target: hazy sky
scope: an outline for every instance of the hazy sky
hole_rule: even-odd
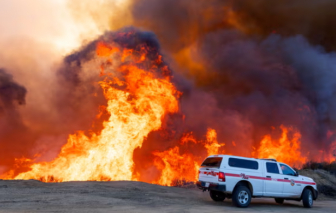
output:
[[[23,126],[30,130],[29,136],[33,136],[36,132],[44,132],[45,123],[52,125],[57,121],[59,116],[54,106],[54,98],[58,96],[59,89],[63,87],[58,84],[57,75],[65,56],[76,50],[85,43],[94,39],[110,27],[110,22],[111,14],[119,18],[118,23],[120,19],[117,12],[123,10],[119,6],[126,0],[5,0],[0,0],[0,67],[3,75],[1,80],[6,79],[0,83],[10,81],[26,90],[25,101],[25,105],[16,106],[9,110],[12,114],[14,111],[15,117],[8,113],[7,117],[0,114],[0,128],[6,137],[11,134],[4,127],[13,128],[8,124],[17,119],[20,125],[15,124],[18,128]],[[57,147],[66,141],[66,137],[61,139],[57,135],[55,139],[52,133],[45,135],[41,133],[41,138],[36,143],[41,147],[47,147],[47,150],[52,150],[48,144],[53,143]],[[17,140],[23,143],[18,147],[12,148],[13,152],[23,154],[17,151],[34,140],[34,144],[36,139],[31,140],[22,136],[24,139]],[[9,143],[5,140],[0,140],[0,148],[4,144],[14,145],[11,138]],[[0,174],[8,168],[3,163],[1,158],[0,169]],[[41,151],[33,149],[28,152],[37,153]],[[11,161],[15,160],[13,156],[7,158]],[[0,113],[3,113],[1,109],[2,100],[0,100]],[[41,126],[38,122],[43,121]]]
[[[88,37],[91,38],[101,33],[93,21],[88,18],[82,22],[74,18],[73,10],[77,3],[84,4],[91,1],[58,0],[0,0],[0,44],[3,42],[10,42],[11,39],[30,39],[39,42],[46,43],[64,54],[81,44],[81,40]],[[117,3],[125,0],[112,0],[111,2]],[[69,2],[72,2],[72,10],[69,9]],[[83,17],[90,16],[89,11],[88,14],[83,14]],[[102,2],[104,0],[99,0],[94,2],[96,3]]]

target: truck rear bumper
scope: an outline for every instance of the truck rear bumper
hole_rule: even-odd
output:
[[[211,190],[225,192],[226,190],[226,186],[225,184],[215,183],[210,183],[208,187],[206,187],[206,183],[208,182],[201,181],[197,181],[197,183],[196,184],[199,189],[204,190]]]

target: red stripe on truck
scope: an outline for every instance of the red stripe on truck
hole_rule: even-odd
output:
[[[316,183],[315,182],[311,182],[299,181],[295,181],[295,183],[307,184],[312,185],[316,185]]]
[[[250,179],[266,180],[271,181],[288,182],[291,182],[291,180],[281,179],[269,178],[257,176],[253,176],[245,175],[244,174],[245,178],[243,178],[243,175],[241,174],[225,173],[225,176],[234,177],[238,177],[245,179],[247,178]],[[304,184],[312,185],[316,185],[316,183],[314,182],[298,181],[294,181],[295,183]]]
[[[225,173],[224,172],[225,176],[232,177],[238,177],[244,179],[252,179],[263,180],[272,181],[287,182],[291,182],[291,180],[281,179],[269,178],[257,176],[251,176],[243,174]],[[298,181],[294,181],[295,183],[300,184],[316,185],[316,183],[314,182]],[[204,171],[200,173],[202,174],[218,176],[219,173],[218,172],[214,172],[212,173],[211,171],[207,172],[208,171]]]
[[[238,174],[226,173],[225,174],[226,176],[237,177],[242,177]]]
[[[247,176],[250,178],[254,179],[267,180],[268,178],[261,177],[255,176]]]

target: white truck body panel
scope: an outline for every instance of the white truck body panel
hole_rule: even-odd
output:
[[[263,197],[286,198],[298,199],[301,197],[302,193],[306,186],[309,186],[316,190],[316,183],[311,178],[299,175],[299,176],[284,174],[285,171],[287,173],[296,172],[287,165],[283,163],[276,162],[269,160],[249,158],[227,155],[212,155],[207,158],[222,158],[221,164],[216,167],[206,166],[200,167],[199,174],[199,182],[203,182],[203,186],[207,187],[212,184],[224,186],[225,190],[223,192],[227,194],[232,194],[238,182],[243,181],[248,182],[252,187],[252,196],[257,197]],[[225,182],[218,181],[219,172],[225,173]],[[249,163],[244,166],[245,161]]]

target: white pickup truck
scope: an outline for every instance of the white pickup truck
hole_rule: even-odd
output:
[[[200,168],[199,173],[199,180],[197,183],[198,188],[210,191],[210,197],[215,201],[222,201],[226,198],[232,198],[232,203],[238,207],[248,207],[252,198],[261,197],[267,197],[274,198],[277,203],[282,204],[286,200],[290,200],[303,201],[303,207],[311,208],[313,204],[313,200],[317,200],[318,192],[316,188],[316,184],[313,179],[300,175],[289,166],[283,163],[277,162],[273,159],[258,159],[227,155],[212,155],[205,159]]]

